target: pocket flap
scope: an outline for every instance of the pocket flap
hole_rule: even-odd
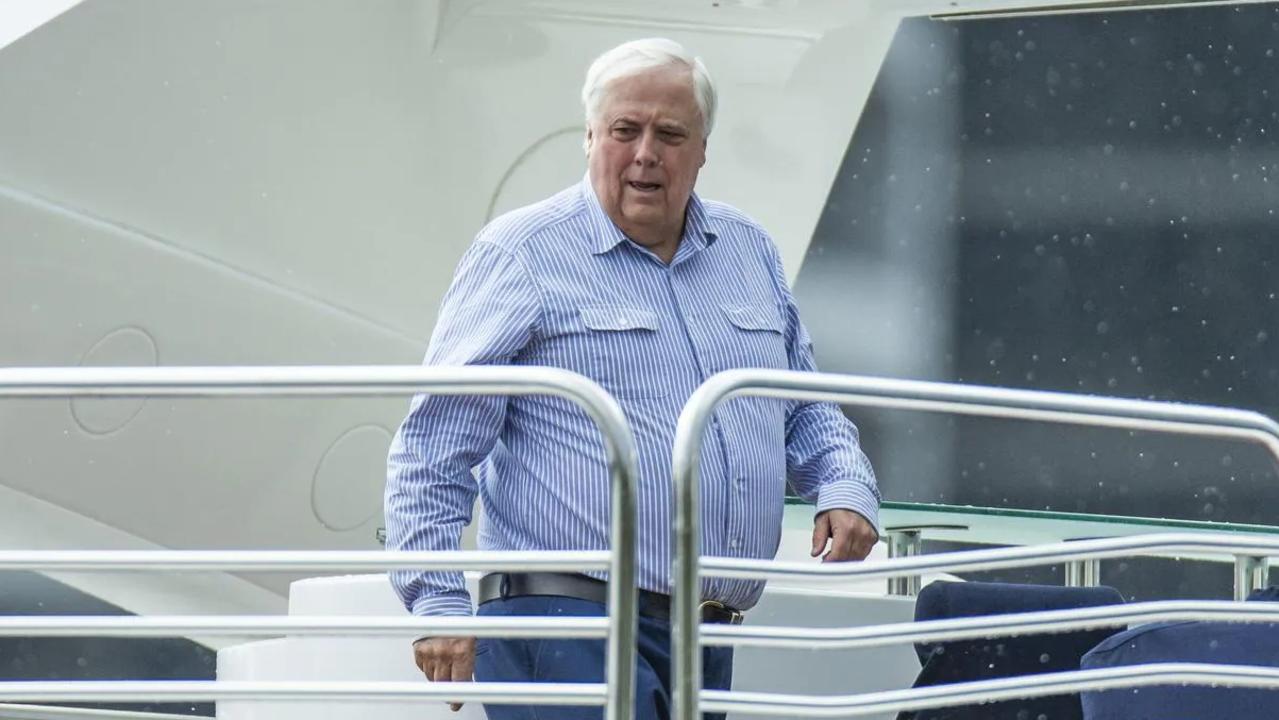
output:
[[[732,324],[743,330],[765,330],[780,333],[784,333],[784,327],[775,309],[751,305],[734,305],[726,304],[721,306],[724,312]]]
[[[580,313],[584,324],[588,329],[600,331],[614,331],[645,330],[656,331],[660,328],[658,315],[652,311],[635,308],[613,307],[593,307],[589,308],[581,308]]]

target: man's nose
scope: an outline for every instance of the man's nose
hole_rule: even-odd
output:
[[[642,167],[653,167],[659,163],[659,157],[657,153],[656,138],[652,133],[644,133],[639,142],[635,156],[635,163]]]

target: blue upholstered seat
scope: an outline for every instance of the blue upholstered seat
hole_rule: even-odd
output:
[[[1112,633],[1112,628],[1089,631],[915,645],[923,665],[914,687],[1078,669],[1081,656]],[[1041,611],[1119,604],[1124,600],[1117,590],[1107,587],[1078,588],[1072,587],[974,582],[934,582],[924,588],[917,600],[915,620],[926,620]],[[1079,720],[1083,718],[1078,695],[1069,695],[922,711],[898,715],[900,720]]]
[[[1173,622],[1144,625],[1114,635],[1085,655],[1080,665],[1086,669],[1172,662],[1233,664],[1279,667],[1279,624],[1204,622]],[[1083,693],[1082,706],[1086,720],[1213,720],[1279,717],[1279,692],[1257,689],[1167,686]],[[1249,601],[1279,601],[1279,587],[1253,593]]]

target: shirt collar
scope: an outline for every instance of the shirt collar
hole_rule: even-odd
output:
[[[604,254],[622,243],[631,241],[611,220],[602,207],[591,183],[588,171],[581,183],[581,190],[594,230],[594,235],[591,239],[590,249],[593,254]],[[703,203],[694,191],[690,196],[686,211],[684,234],[681,242],[680,251],[687,245],[691,245],[691,251],[697,251],[705,249],[715,242],[718,237],[714,224],[709,216]],[[684,254],[677,250],[677,257]]]

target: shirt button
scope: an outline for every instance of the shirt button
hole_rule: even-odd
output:
[[[734,538],[730,540],[729,545],[730,549],[737,549],[740,544],[739,538]]]
[[[625,317],[621,317],[618,321],[619,326],[623,327],[627,327],[629,324],[629,320]]]

